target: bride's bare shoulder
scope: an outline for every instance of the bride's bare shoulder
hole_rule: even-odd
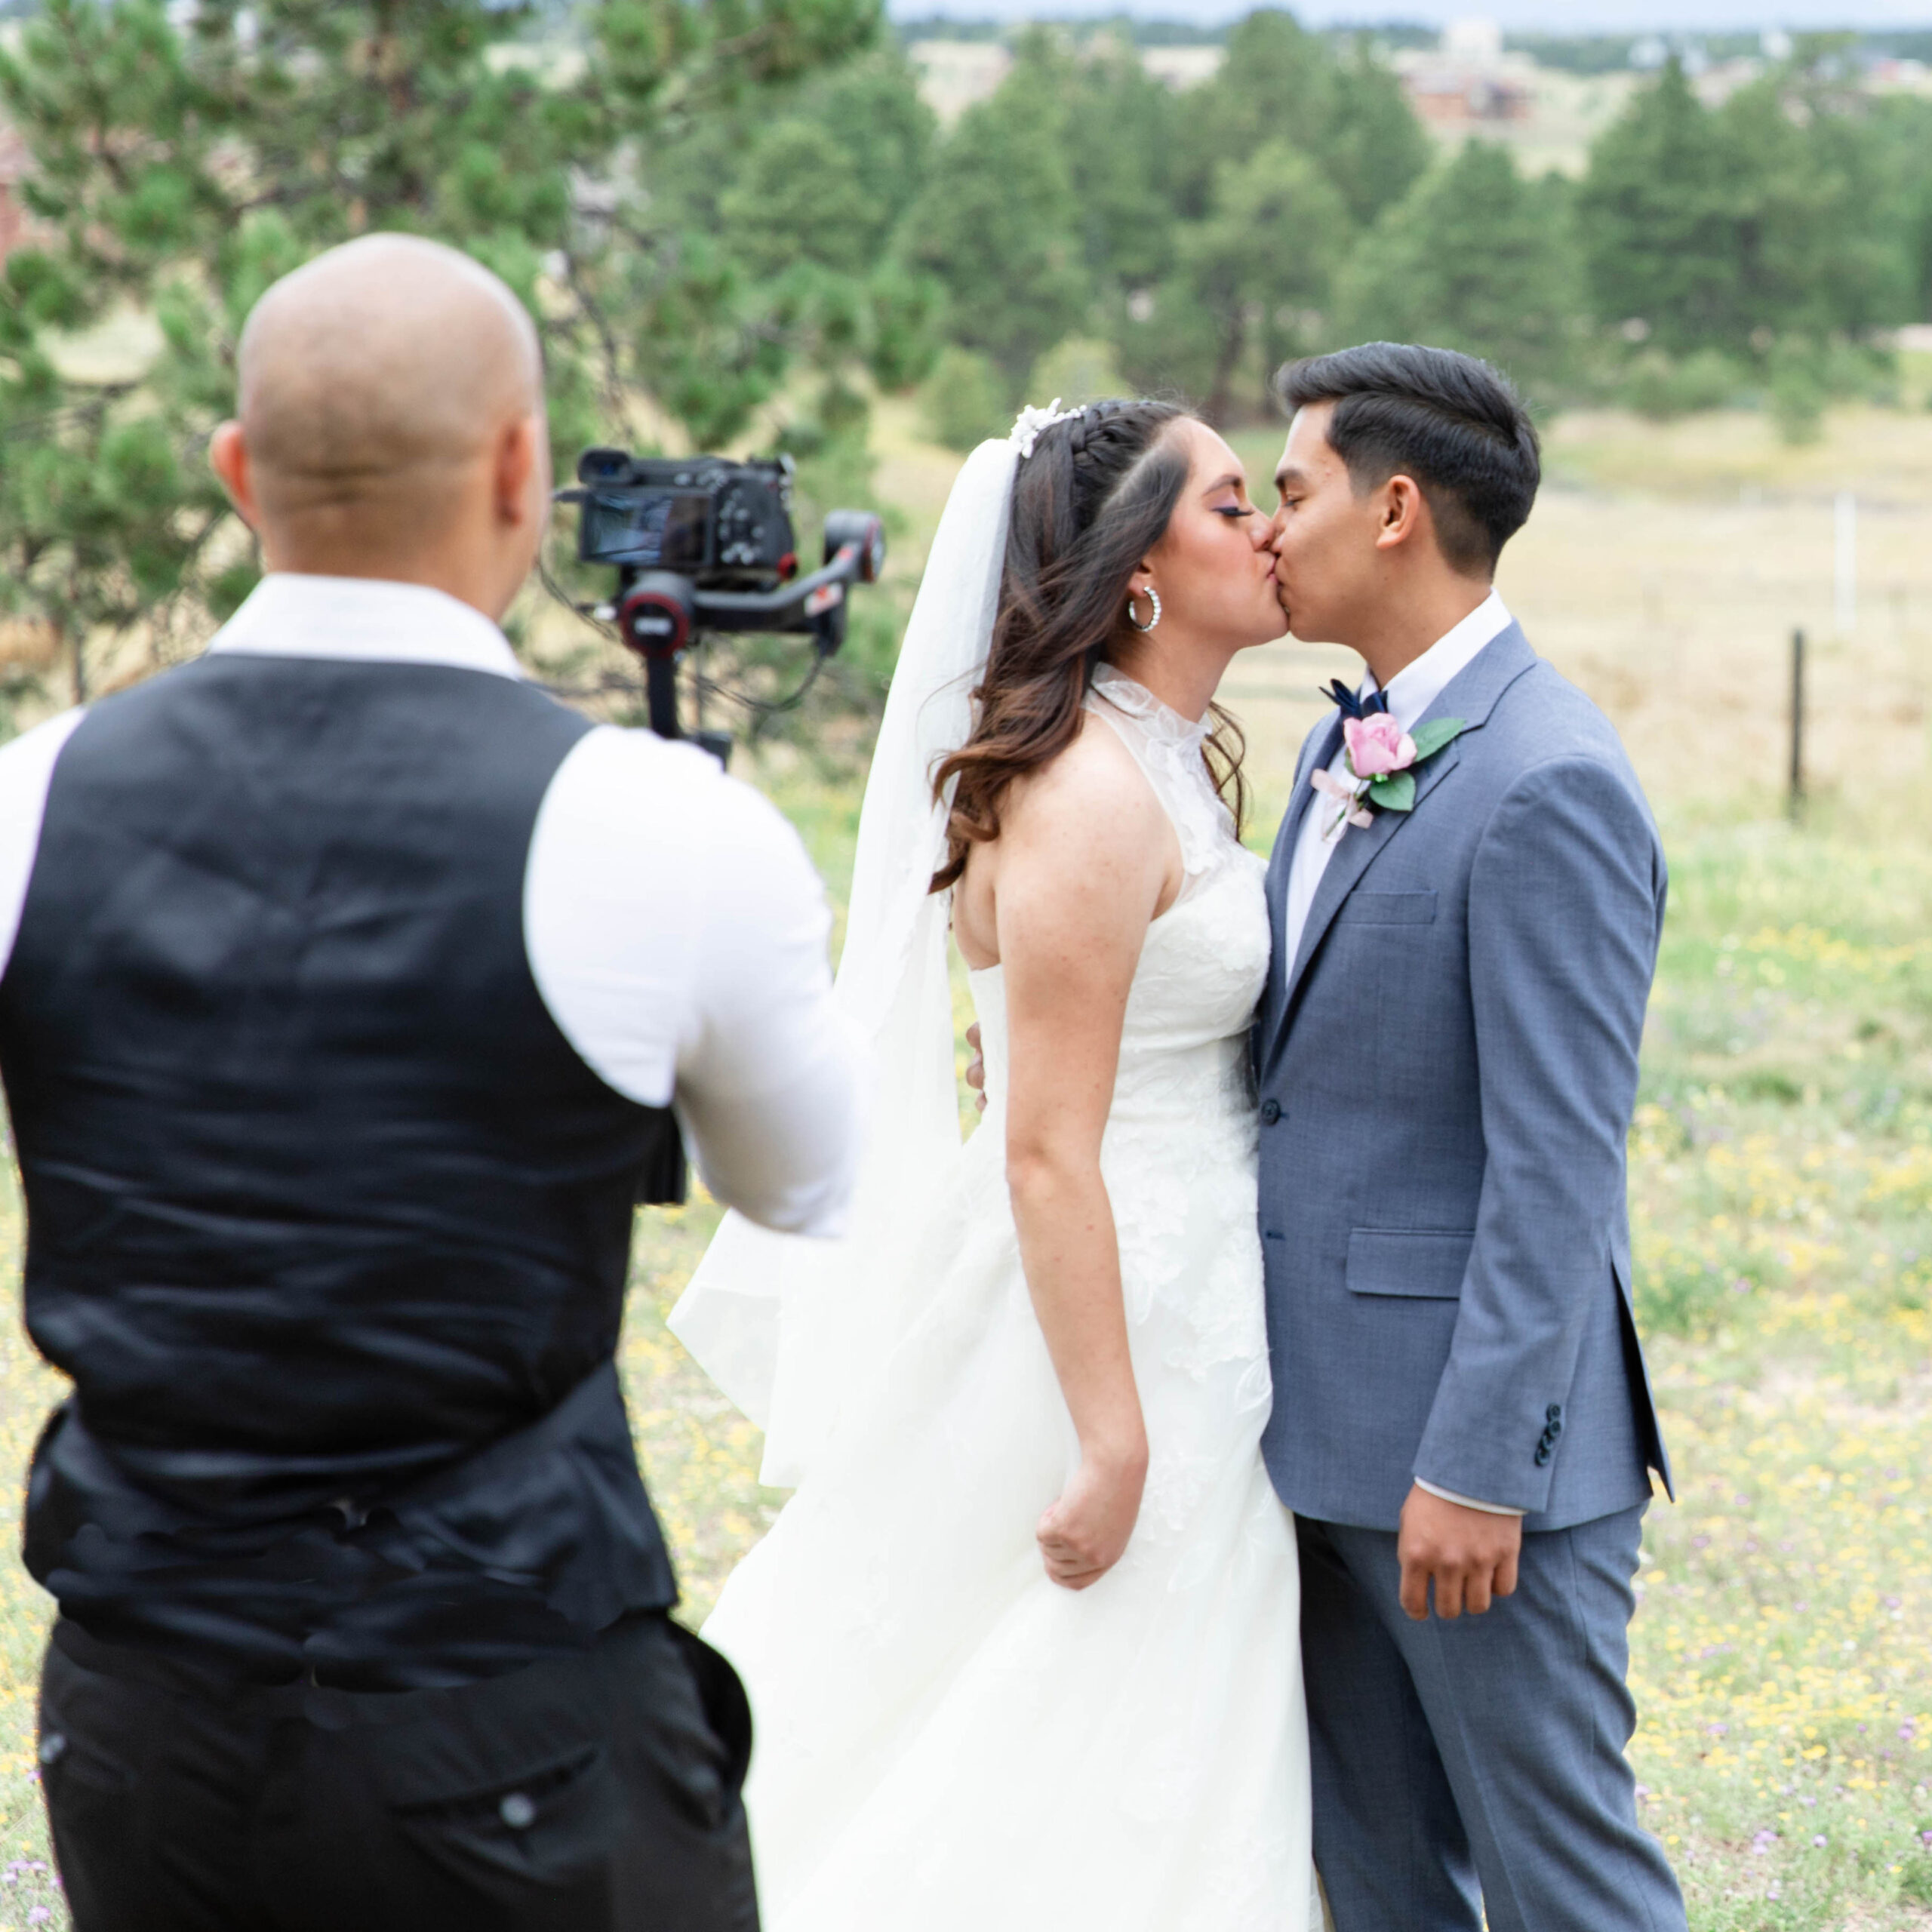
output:
[[[1079,731],[1065,748],[1044,765],[1015,781],[1002,808],[1002,835],[1019,843],[1070,841],[1089,851],[1095,844],[1144,846],[1149,833],[1165,826],[1164,814],[1147,780],[1115,730],[1089,711],[1082,714]]]
[[[1172,826],[1133,755],[1110,724],[1089,713],[1075,739],[1054,758],[1010,787],[1001,804],[999,836],[974,850],[955,909],[955,931],[971,965],[988,964],[1017,939],[1079,946],[1114,935],[1137,956],[1146,924],[1171,900],[1180,858]]]

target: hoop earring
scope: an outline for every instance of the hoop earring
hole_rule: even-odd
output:
[[[1157,592],[1150,583],[1145,592],[1151,605],[1152,614],[1148,622],[1142,624],[1134,615],[1134,605],[1140,592],[1131,592],[1128,601],[1126,614],[1128,623],[1137,630],[1143,632],[1150,632],[1158,626],[1161,617],[1161,605]]]

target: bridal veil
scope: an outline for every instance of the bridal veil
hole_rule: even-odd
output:
[[[931,792],[932,771],[968,736],[974,691],[987,657],[1001,580],[1015,467],[1052,412],[1028,411],[1012,438],[983,442],[961,468],[938,528],[894,675],[862,808],[844,944],[835,983],[837,1005],[870,1054],[869,1131],[848,1233],[831,1241],[776,1234],[731,1212],[671,1315],[671,1330],[738,1408],[766,1432],[762,1481],[774,1486],[795,1487],[828,1436],[846,1392],[871,1383],[916,1313],[897,1266],[900,1251],[921,1224],[920,1206],[948,1170],[960,1144],[948,941],[949,897],[928,889],[946,854],[946,808]]]

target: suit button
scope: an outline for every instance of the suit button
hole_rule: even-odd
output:
[[[1561,1414],[1561,1404],[1552,1403],[1547,1407],[1546,1412],[1546,1420],[1551,1423],[1559,1422]]]
[[[1263,1102],[1260,1110],[1261,1120],[1264,1124],[1272,1125],[1278,1121],[1282,1113],[1279,1102],[1271,1097]]]
[[[1547,1465],[1550,1459],[1550,1449],[1547,1443],[1540,1443],[1535,1453],[1534,1459],[1536,1466],[1540,1467]]]
[[[1547,1438],[1552,1440],[1562,1434],[1564,1426],[1561,1420],[1553,1419],[1547,1424],[1545,1433]]]

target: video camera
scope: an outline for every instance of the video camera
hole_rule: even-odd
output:
[[[651,728],[663,737],[682,737],[675,691],[680,657],[706,632],[810,635],[820,662],[837,651],[845,635],[848,588],[878,581],[885,558],[885,540],[881,519],[869,512],[838,509],[826,517],[822,567],[801,578],[791,512],[794,466],[789,457],[740,461],[709,455],[681,458],[638,457],[617,449],[591,448],[578,459],[578,488],[558,491],[558,500],[580,505],[578,556],[583,561],[616,567],[619,593],[610,611],[624,642],[645,660]],[[728,734],[700,731],[696,737],[722,761],[729,753]]]

